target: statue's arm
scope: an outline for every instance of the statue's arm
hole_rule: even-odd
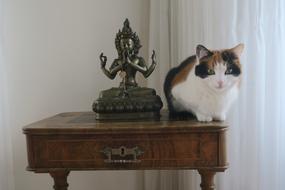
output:
[[[148,70],[148,68],[146,64],[145,63],[143,58],[138,58],[133,62],[129,60],[128,63],[128,64],[138,71],[142,73],[143,74],[145,74]]]
[[[101,68],[103,72],[108,78],[113,79],[115,78],[116,74],[111,74],[111,72],[104,67]]]
[[[117,74],[117,72],[121,70],[122,68],[121,64],[117,62],[119,61],[115,60],[114,61],[110,67],[108,71],[105,67],[101,67],[105,75],[111,79],[114,79]]]
[[[114,60],[114,61],[110,67],[110,69],[109,70],[105,68],[107,60],[107,57],[102,54],[104,53],[101,53],[100,58],[101,64],[101,68],[103,72],[108,78],[113,79],[114,79],[117,73],[121,68],[120,64],[117,63],[117,60]]]
[[[144,72],[141,73],[144,75],[145,79],[146,78],[151,75],[151,74],[154,70],[156,66],[156,62],[155,51],[153,51],[152,55],[151,59],[152,57],[152,62],[149,68],[147,68],[146,64],[142,58],[141,60],[142,66],[143,64],[146,69]]]
[[[151,73],[152,73],[155,68],[156,64],[156,62],[153,58],[152,60],[152,63],[149,68],[147,66],[143,58],[139,58],[133,63],[132,61],[128,61],[128,64],[132,66],[135,69],[143,74],[146,79]]]
[[[147,72],[144,76],[147,78],[150,74],[151,76],[151,74],[154,70],[156,66],[157,62],[156,61],[156,55],[154,50],[153,50],[151,58],[152,60],[152,62]]]

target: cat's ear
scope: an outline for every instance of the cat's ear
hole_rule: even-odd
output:
[[[244,49],[244,44],[242,43],[240,44],[239,44],[230,50],[234,53],[235,53],[236,56],[240,57]]]
[[[211,56],[213,53],[205,47],[201,45],[197,45],[196,50],[196,56],[200,59],[204,57]]]

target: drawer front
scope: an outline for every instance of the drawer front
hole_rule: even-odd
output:
[[[123,134],[109,135],[77,136],[55,136],[51,137],[43,136],[33,136],[32,141],[29,145],[33,153],[29,155],[34,157],[29,159],[31,168],[58,168],[83,169],[159,169],[184,168],[211,167],[218,166],[218,133],[199,133],[195,134],[179,133],[177,134],[165,134],[161,135],[153,134],[132,135],[124,136]]]

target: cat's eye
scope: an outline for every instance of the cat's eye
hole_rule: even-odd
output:
[[[207,73],[209,74],[207,75],[214,75],[215,73],[215,71],[211,69],[208,69]]]
[[[234,69],[229,68],[231,69],[227,69],[225,73],[226,75],[231,74],[232,74],[233,70]]]

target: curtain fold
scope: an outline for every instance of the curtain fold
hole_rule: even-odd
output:
[[[6,103],[7,97],[5,93],[7,92],[6,89],[6,76],[4,60],[3,55],[3,51],[2,47],[3,43],[3,2],[0,0],[0,55],[0,190],[14,190],[14,185],[12,157],[12,145],[10,137],[9,130],[6,118],[7,118],[6,111],[6,107],[7,107]]]
[[[228,119],[230,126],[228,133],[228,154],[230,166],[226,172],[217,175],[216,180],[217,189],[226,190],[283,190],[285,183],[285,92],[283,81],[285,81],[285,52],[285,2],[281,0],[274,0],[270,1],[264,0],[218,0],[214,1],[206,0],[150,0],[150,48],[156,49],[158,53],[158,67],[153,75],[154,79],[149,82],[149,86],[156,88],[159,94],[164,97],[162,89],[164,78],[169,69],[177,65],[187,57],[194,54],[196,45],[202,44],[211,49],[229,48],[241,42],[245,43],[245,49],[241,61],[243,65],[243,79],[239,99],[231,110]],[[190,171],[158,171],[145,173],[146,190],[153,189],[186,190],[199,189],[200,178],[196,172]]]

